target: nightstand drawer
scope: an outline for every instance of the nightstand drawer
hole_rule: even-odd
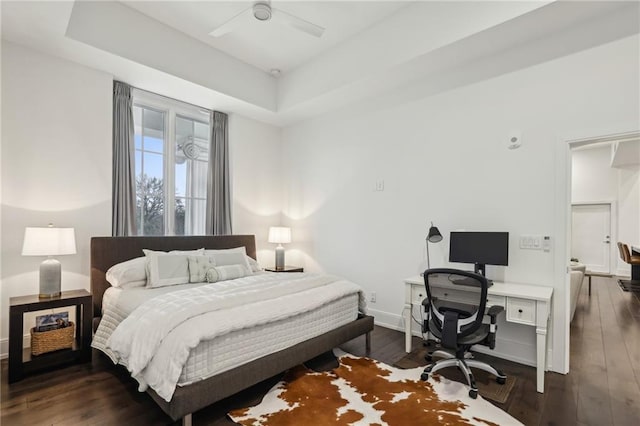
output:
[[[536,302],[533,300],[510,297],[507,300],[507,307],[506,309],[507,321],[531,325],[536,325]]]

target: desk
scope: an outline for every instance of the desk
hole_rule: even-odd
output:
[[[636,280],[640,280],[640,265],[631,265],[631,279],[635,281]],[[632,244],[631,247],[632,255],[636,256],[640,256],[640,243],[638,244]]]
[[[535,327],[537,336],[536,343],[537,392],[544,393],[544,373],[546,369],[547,337],[547,327],[550,313],[553,287],[495,282],[488,290],[487,308],[495,305],[504,306],[506,313],[506,321]],[[406,352],[411,352],[411,339],[412,307],[417,306],[422,307],[422,301],[426,296],[426,292],[423,277],[415,276],[405,280],[405,307],[404,312],[405,334],[405,346]],[[477,304],[477,289],[443,282],[432,288],[433,296],[446,300]]]

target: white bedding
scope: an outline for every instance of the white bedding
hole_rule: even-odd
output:
[[[350,295],[358,295],[360,310],[365,311],[364,299],[358,286],[347,281],[324,275],[306,274],[260,274],[221,283],[199,285],[182,285],[172,291],[167,287],[156,289],[127,289],[125,298],[121,292],[114,302],[112,294],[105,298],[105,310],[102,321],[94,339],[93,346],[107,353],[113,360],[126,366],[140,383],[140,390],[144,390],[149,385],[163,398],[169,402],[179,380],[194,379],[185,376],[185,367],[192,351],[201,341],[214,342],[224,339],[236,332],[271,323],[276,324],[291,317],[322,309],[334,302]],[[234,368],[224,365],[224,356],[215,362],[223,369]],[[346,324],[344,315],[340,314],[333,319]],[[158,292],[151,300],[142,300],[148,297],[150,291]],[[302,336],[298,340],[287,347],[306,339]],[[321,323],[321,318],[315,321]]]

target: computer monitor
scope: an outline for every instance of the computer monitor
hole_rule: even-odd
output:
[[[450,232],[450,245],[449,262],[468,263],[474,264],[474,271],[485,276],[485,268],[487,264],[508,266],[509,236],[509,232]]]

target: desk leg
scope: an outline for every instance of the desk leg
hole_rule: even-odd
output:
[[[404,313],[405,333],[405,352],[410,353],[412,349],[412,334],[411,330],[412,320],[412,303],[405,303]]]
[[[544,393],[544,378],[546,367],[546,336],[547,332],[546,328],[536,328],[537,340],[536,344],[537,350],[537,392]]]

